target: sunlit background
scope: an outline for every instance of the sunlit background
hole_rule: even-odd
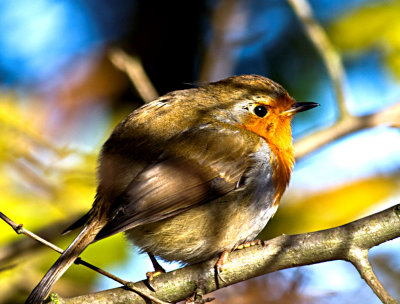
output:
[[[0,9],[0,210],[17,222],[47,238],[65,249],[73,236],[60,236],[62,230],[90,208],[95,192],[96,157],[102,144],[116,123],[144,102],[125,73],[114,66],[110,59],[111,52],[118,48],[139,59],[159,94],[178,89],[188,88],[197,82],[217,80],[231,75],[253,73],[269,77],[282,84],[297,100],[319,102],[321,107],[297,116],[293,124],[294,138],[298,139],[335,124],[338,114],[336,98],[326,67],[316,49],[304,33],[300,22],[287,2],[282,0],[157,1],[39,0],[1,0]],[[318,230],[337,226],[388,207],[400,202],[400,130],[386,125],[376,127],[351,134],[308,155],[296,164],[290,186],[276,215],[262,235],[263,238]],[[400,1],[356,0],[309,0],[316,17],[341,55],[345,66],[346,106],[352,115],[372,114],[400,102]],[[217,292],[215,303],[381,303],[349,263],[337,261],[287,270],[257,278]],[[0,303],[21,303],[58,256],[23,236],[18,236],[4,223],[0,223]],[[145,272],[151,270],[151,263],[119,234],[90,246],[82,257],[130,281],[145,279]],[[393,240],[371,250],[371,261],[383,284],[395,298],[400,298],[400,241]],[[62,295],[71,296],[118,285],[78,266],[73,266],[54,288]],[[170,270],[180,266],[174,264],[165,266]]]

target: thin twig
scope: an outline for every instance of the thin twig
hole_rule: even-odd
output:
[[[234,32],[236,35],[243,31],[250,17],[249,11],[246,7],[242,7],[242,1],[234,0],[220,0],[214,9],[211,21],[212,33],[211,40],[206,42],[206,45],[197,81],[202,82],[215,81],[232,75],[235,61],[234,54],[234,48],[236,43],[228,40],[230,33]]]
[[[48,247],[61,254],[63,253],[63,250],[57,246],[49,242],[35,234],[28,230],[24,229],[22,224],[19,224],[19,225],[14,222],[4,214],[5,213],[0,212],[0,218],[13,228],[14,231],[18,234],[23,234],[31,238]]]
[[[0,264],[6,264],[15,260],[19,256],[23,255],[27,253],[32,253],[40,248],[42,248],[42,244],[37,242],[32,242],[30,238],[19,238],[14,241],[4,246],[0,249]],[[68,221],[58,221],[46,226],[40,230],[37,234],[41,235],[47,240],[52,240],[60,235],[66,226],[70,224],[70,220]]]
[[[85,261],[80,258],[77,258],[74,263],[78,265],[82,265],[103,275],[119,283],[142,296],[147,298],[151,300],[156,303],[163,304],[168,304],[168,302],[165,302],[143,291],[138,289],[130,282],[124,280],[116,276]],[[22,224],[17,224],[5,215],[4,213],[0,212],[0,218],[13,228],[14,231],[18,234],[23,234],[50,248],[61,254],[65,251],[64,250],[42,238],[34,233],[24,228]]]
[[[128,76],[145,103],[147,103],[159,97],[159,95],[156,90],[149,78],[139,58],[135,56],[131,56],[126,53],[120,49],[114,49],[110,51],[109,56],[112,62],[116,67],[125,72]]]
[[[295,142],[294,147],[296,155],[296,159],[298,160],[318,149],[336,140],[358,131],[369,128],[372,128],[381,125],[387,125],[393,127],[400,127],[400,102],[379,112],[372,114],[361,116],[349,116],[344,119],[325,129],[321,130]]]
[[[319,52],[323,60],[333,84],[337,99],[340,119],[344,119],[351,114],[347,111],[344,85],[344,70],[340,55],[338,53],[330,41],[326,33],[320,24],[316,20],[313,15],[312,9],[307,0],[287,0],[300,20],[302,25],[304,28],[306,33]]]
[[[390,304],[399,303],[394,299],[393,299],[383,286],[379,280],[374,272],[372,267],[368,259],[368,249],[355,248],[349,251],[348,259],[356,268],[362,277],[367,283],[374,292],[384,304]]]
[[[356,117],[349,112],[346,106],[344,82],[345,76],[343,65],[340,56],[330,41],[328,36],[322,27],[316,20],[313,15],[312,9],[307,0],[287,0],[298,17],[309,38],[319,52],[327,69],[335,90],[339,112],[339,120],[332,126],[317,132],[295,143],[296,158],[299,159],[312,152],[333,141],[357,131],[368,128],[374,127],[382,124],[386,124],[399,127],[400,125],[400,104],[391,107],[375,114]]]

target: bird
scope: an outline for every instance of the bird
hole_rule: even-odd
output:
[[[184,264],[193,264],[219,256],[217,265],[219,272],[223,270],[225,260],[230,251],[254,240],[275,213],[284,192],[289,183],[295,160],[292,141],[291,120],[295,114],[319,106],[313,102],[296,102],[281,85],[263,76],[257,75],[238,75],[214,82],[203,84],[193,88],[171,92],[137,109],[127,116],[113,131],[102,147],[99,160],[97,193],[92,207],[87,214],[72,225],[69,230],[84,226],[80,233],[45,275],[29,296],[25,303],[41,303],[48,295],[53,285],[89,244],[122,231],[143,252],[147,252],[153,261],[155,256],[167,261],[178,261]]]

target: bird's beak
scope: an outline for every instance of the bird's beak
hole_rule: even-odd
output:
[[[297,113],[309,110],[315,107],[319,106],[319,104],[318,103],[310,102],[295,102],[289,110],[283,112],[282,114],[287,116],[291,116]]]

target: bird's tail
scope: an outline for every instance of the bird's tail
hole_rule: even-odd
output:
[[[28,297],[25,303],[28,304],[40,304],[47,297],[52,287],[55,283],[71,265],[82,252],[95,238],[99,232],[105,225],[106,221],[102,220],[97,217],[93,217],[81,232],[64,252],[41,280]]]

